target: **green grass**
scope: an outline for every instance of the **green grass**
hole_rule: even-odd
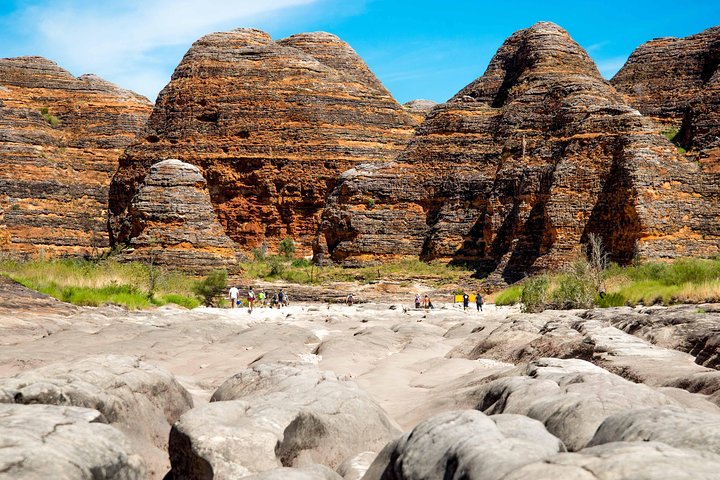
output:
[[[665,262],[654,261],[626,267],[612,265],[603,272],[603,280],[605,287],[604,296],[596,295],[592,287],[581,274],[557,273],[529,278],[520,285],[514,285],[496,294],[495,301],[498,306],[521,302],[526,304],[525,308],[535,311],[545,308],[584,308],[592,303],[596,306],[604,308],[627,305],[669,305],[679,303],[708,303],[720,301],[720,259],[707,259],[691,258]]]
[[[503,290],[495,296],[494,302],[497,306],[501,306],[514,305],[520,302],[520,300],[522,293],[522,286],[518,285],[514,285]]]
[[[131,309],[142,309],[172,303],[192,309],[200,303],[191,289],[196,280],[192,277],[174,272],[161,271],[157,281],[155,291],[150,294],[149,289],[150,270],[148,266],[138,263],[122,263],[111,260],[93,261],[74,259],[57,259],[28,261],[6,260],[0,261],[0,274],[18,282],[27,287],[69,303],[86,306],[98,306],[110,304],[119,305]]]

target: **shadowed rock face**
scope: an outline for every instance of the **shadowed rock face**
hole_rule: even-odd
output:
[[[132,234],[129,244],[133,251],[123,256],[132,260],[146,260],[154,259],[154,263],[195,272],[208,271],[217,268],[226,268],[235,263],[235,244],[227,237],[214,212],[204,178],[197,167],[171,158],[153,165],[131,204],[129,218],[133,219]]]
[[[110,195],[111,228],[114,242],[128,242],[134,221],[129,211],[131,201],[151,164],[166,158],[175,158],[199,166],[207,180],[212,203],[227,234],[245,250],[260,246],[264,240],[271,249],[286,236],[294,237],[300,252],[308,254],[326,197],[341,172],[361,162],[375,162],[394,158],[412,134],[415,121],[390,95],[351,48],[335,36],[324,33],[300,34],[276,42],[263,32],[249,28],[204,36],[193,45],[175,71],[170,82],[160,94],[143,140],[127,149],[113,182]]]
[[[463,89],[447,103],[434,107],[403,154],[395,162],[352,169],[344,173],[328,202],[315,252],[346,263],[405,255],[419,255],[424,258],[475,262],[482,274],[497,273],[500,280],[513,281],[531,272],[562,265],[583,252],[581,244],[591,232],[601,236],[614,261],[628,262],[636,252],[648,258],[707,254],[717,251],[717,231],[714,213],[697,191],[699,165],[678,157],[674,146],[658,133],[651,122],[625,103],[623,97],[601,77],[590,57],[559,27],[550,23],[540,23],[512,35],[497,52],[484,75]]]
[[[107,202],[110,180],[116,169],[118,157],[142,129],[153,106],[145,97],[120,88],[93,75],[84,75],[77,78],[50,61],[40,57],[0,58],[0,179],[0,250],[36,255],[41,250],[49,255],[90,253],[93,249],[107,246]]]

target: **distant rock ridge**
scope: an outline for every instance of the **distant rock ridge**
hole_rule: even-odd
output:
[[[107,232],[107,202],[110,180],[117,167],[117,159],[142,129],[153,106],[145,97],[118,87],[94,75],[84,75],[76,78],[53,62],[41,57],[0,58],[0,251],[23,255],[73,255],[88,254],[109,244]]]
[[[718,251],[717,217],[698,190],[699,165],[677,155],[674,145],[658,134],[655,125],[626,103],[621,95],[601,77],[591,58],[563,29],[551,23],[542,22],[512,35],[500,48],[484,74],[446,103],[433,108],[398,161],[354,168],[344,173],[328,202],[315,249],[317,255],[348,264],[408,255],[477,264],[481,275],[497,274],[499,281],[511,282],[536,271],[563,266],[582,253],[582,244],[590,233],[600,234],[614,261],[629,262],[634,256],[665,257],[712,254]]]
[[[112,184],[110,195],[110,224],[113,243],[119,244],[132,242],[134,220],[130,209],[131,201],[151,165],[162,159],[173,158],[199,166],[207,180],[212,203],[227,234],[245,253],[264,244],[272,251],[283,238],[292,236],[301,254],[309,254],[327,195],[335,184],[340,173],[360,163],[390,160],[398,154],[412,135],[416,121],[393,98],[350,47],[333,35],[321,32],[295,35],[275,42],[264,32],[253,29],[238,29],[233,31],[208,35],[195,42],[176,69],[170,82],[160,94],[143,139],[126,150]]]
[[[716,26],[694,35],[683,38],[666,37],[653,39],[635,49],[626,63],[611,80],[612,85],[619,91],[627,95],[631,104],[642,113],[665,125],[673,126],[679,129],[691,103],[697,101],[718,69],[720,62],[720,26]]]
[[[177,269],[195,272],[206,272],[213,269],[226,268],[236,263],[235,254],[236,246],[226,235],[216,216],[211,203],[205,179],[196,166],[173,159],[154,163],[131,204],[131,217],[134,221],[132,238],[129,243],[130,251],[123,254],[124,259],[147,261]]]

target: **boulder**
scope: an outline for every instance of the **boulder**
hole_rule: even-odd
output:
[[[605,419],[599,427],[588,446],[593,446],[622,441],[639,442],[658,441],[674,447],[696,450],[702,452],[708,452],[720,455],[720,415],[697,410],[686,409],[674,406],[661,406],[653,408],[637,409],[612,415]]]
[[[717,470],[720,466],[720,457],[714,454],[672,447],[659,442],[616,442],[585,449],[576,453],[565,453],[523,466],[506,476],[503,480],[524,480],[528,479],[539,480],[614,480],[618,479],[649,480],[709,480],[717,478]]]
[[[592,439],[597,429],[608,416],[637,408],[666,406],[681,406],[679,401],[643,384],[635,384],[590,363],[579,360],[541,359],[530,363],[525,367],[523,376],[511,376],[494,380],[479,388],[475,395],[480,398],[477,408],[488,414],[513,413],[526,415],[543,423],[549,432],[561,439],[570,451],[577,451],[585,447]]]
[[[142,480],[146,478],[145,464],[140,456],[135,453],[126,437],[121,432],[106,424],[102,414],[93,409],[47,405],[28,405],[0,404],[0,478],[16,480],[50,478],[58,478],[96,480]]]
[[[379,449],[399,432],[381,409],[353,382],[338,377],[331,372],[320,371],[315,365],[272,364],[257,364],[227,380],[213,395],[210,404],[189,411],[174,425],[170,435],[170,456],[174,478],[230,478],[262,472],[279,467],[305,467],[319,463],[334,468],[351,456],[370,449]]]
[[[171,159],[158,162],[152,166],[134,198],[130,207],[130,216],[134,223],[132,227],[133,235],[128,244],[130,250],[122,255],[127,260],[138,260],[192,272],[204,273],[214,269],[226,269],[236,263],[235,253],[236,245],[225,234],[224,228],[220,224],[211,203],[206,181],[197,166]]]
[[[563,443],[547,432],[539,422],[517,416],[506,418],[502,415],[489,417],[475,410],[464,410],[441,413],[419,424],[411,431],[390,443],[381,451],[364,476],[363,480],[393,480],[450,479],[498,480],[511,471],[525,464],[542,460],[564,450]]]
[[[107,422],[127,435],[137,451],[145,457],[151,475],[164,474],[168,467],[167,454],[167,440],[171,425],[185,412],[193,407],[192,397],[177,381],[171,373],[142,361],[135,357],[115,355],[91,357],[76,361],[52,364],[32,370],[24,371],[12,378],[0,379],[0,400],[23,404],[39,404],[84,407],[98,410]]]

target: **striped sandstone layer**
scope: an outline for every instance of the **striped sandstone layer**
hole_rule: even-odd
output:
[[[205,272],[219,268],[227,268],[235,264],[235,244],[225,234],[213,210],[205,180],[197,167],[174,159],[169,159],[153,165],[140,187],[131,204],[131,215],[138,220],[133,225],[138,229],[133,232],[128,251],[122,254],[126,260],[138,260],[194,272]]]
[[[117,159],[142,129],[152,109],[151,103],[144,97],[120,88],[93,75],[86,75],[76,78],[52,62],[40,57],[0,58],[0,250],[17,254],[35,255],[41,252],[50,256],[66,254],[86,254],[108,245],[107,224],[107,203],[110,181],[117,167]]]
[[[315,250],[317,255],[348,264],[415,254],[423,258],[475,262],[483,275],[494,273],[508,283],[534,271],[560,267],[579,255],[589,232],[600,235],[615,261],[628,262],[636,254],[646,257],[669,257],[712,254],[718,251],[717,218],[702,217],[711,210],[693,185],[700,170],[697,164],[677,155],[675,147],[658,133],[651,121],[626,104],[622,96],[602,78],[590,57],[562,28],[550,23],[540,23],[512,35],[497,52],[484,75],[463,89],[454,98],[432,110],[403,154],[394,162],[346,171],[328,202]]]
[[[152,163],[168,158],[175,158],[198,166],[207,180],[212,204],[228,236],[247,252],[265,243],[272,252],[279,241],[288,236],[295,240],[299,253],[309,254],[327,195],[333,188],[340,173],[361,163],[373,163],[393,159],[406,144],[414,130],[415,120],[392,97],[353,50],[335,36],[325,33],[300,34],[275,42],[266,33],[252,29],[240,29],[208,35],[195,42],[176,69],[170,82],[159,95],[144,138],[126,150],[112,185],[110,196],[111,230],[114,243],[130,243],[137,220],[129,210],[132,199]]]

